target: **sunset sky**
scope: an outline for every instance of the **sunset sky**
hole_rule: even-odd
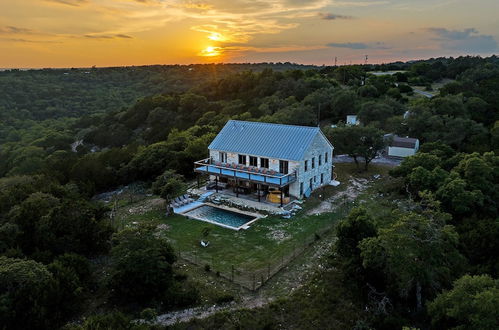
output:
[[[0,68],[27,67],[73,67],[228,62],[293,62],[309,64],[330,65],[336,56],[339,64],[363,62],[364,55],[369,55],[369,63],[375,63],[467,54],[487,56],[498,52],[499,28],[499,0],[309,0],[201,0],[197,1],[167,0],[0,0]]]

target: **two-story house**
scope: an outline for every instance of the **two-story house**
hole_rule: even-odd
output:
[[[332,179],[332,164],[333,146],[318,127],[311,127],[231,120],[230,119],[209,146],[210,158],[195,162],[195,172],[209,174],[217,183],[221,182],[233,188],[236,193],[256,193],[259,198],[270,191],[279,192],[281,206],[285,196],[297,198],[308,197],[312,191],[322,186],[329,184]]]

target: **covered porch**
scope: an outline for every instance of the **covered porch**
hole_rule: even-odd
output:
[[[237,197],[241,195],[248,198],[252,198],[259,202],[266,202],[278,204],[282,207],[292,201],[289,195],[289,185],[297,180],[296,172],[286,174],[280,173],[266,169],[226,163],[214,162],[209,158],[194,163],[195,165],[195,170],[198,174],[198,189],[200,186],[199,175],[203,174],[208,175],[215,179],[205,187],[209,190],[213,190],[218,193],[223,190],[223,194],[231,194]]]

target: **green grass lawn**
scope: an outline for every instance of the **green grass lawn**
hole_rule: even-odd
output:
[[[237,231],[221,227],[201,221],[189,219],[183,216],[177,215],[165,217],[161,211],[151,211],[141,215],[132,215],[127,218],[128,222],[151,221],[167,224],[168,228],[165,233],[175,250],[183,256],[200,264],[209,264],[213,271],[219,271],[226,274],[230,273],[233,265],[237,271],[244,272],[259,271],[280,262],[282,258],[292,254],[294,249],[301,247],[315,237],[315,233],[319,233],[333,225],[339,219],[344,216],[345,208],[341,208],[338,212],[324,214],[317,216],[302,216],[298,215],[290,219],[283,219],[279,217],[269,217],[260,219],[251,225],[249,229]],[[200,246],[200,240],[204,238],[202,233],[205,228],[211,229],[206,239],[211,243],[207,248]]]
[[[354,164],[337,164],[335,169],[342,184],[337,187],[329,186],[315,192],[304,205],[304,209],[290,219],[284,219],[278,216],[271,216],[260,219],[250,225],[250,229],[237,231],[221,227],[201,221],[189,219],[181,215],[165,216],[162,210],[149,210],[140,214],[130,214],[121,211],[120,222],[121,226],[134,222],[154,222],[168,225],[164,232],[165,236],[169,239],[176,252],[182,257],[201,265],[209,265],[213,272],[219,271],[224,274],[230,274],[233,265],[237,273],[249,273],[262,271],[279,264],[284,259],[314,240],[315,234],[331,228],[347,213],[349,206],[341,206],[333,212],[310,216],[305,215],[306,211],[320,204],[321,200],[326,198],[346,189],[350,177],[369,178],[374,174],[381,174],[386,177],[388,167],[371,165],[368,172],[358,172]],[[202,239],[208,240],[211,244],[206,248],[199,245]],[[206,227],[210,230],[207,238],[203,238],[203,231]]]

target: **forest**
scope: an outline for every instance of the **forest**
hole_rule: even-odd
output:
[[[207,156],[207,146],[228,119],[235,119],[310,126],[319,125],[335,147],[335,154],[347,154],[365,161],[365,170],[378,151],[386,147],[382,135],[389,133],[419,138],[421,150],[390,171],[391,182],[379,192],[391,200],[378,215],[359,205],[335,227],[337,239],[330,253],[330,266],[337,270],[333,280],[344,288],[338,291],[330,278],[319,271],[314,303],[307,303],[311,318],[324,317],[322,326],[333,325],[332,299],[342,299],[353,307],[347,313],[351,327],[357,329],[490,329],[499,327],[499,211],[499,58],[470,56],[378,65],[328,66],[306,66],[289,63],[225,64],[74,69],[12,70],[0,72],[0,329],[154,329],[159,326],[129,322],[147,315],[200,304],[197,289],[185,275],[175,271],[176,254],[172,247],[148,225],[119,229],[109,220],[110,207],[92,198],[98,194],[136,183],[163,197],[182,192],[193,177],[192,162]],[[231,315],[225,313],[174,328],[282,328],[274,315],[277,311],[292,316],[303,297],[299,292],[285,300],[251,311],[241,310]],[[356,114],[362,125],[345,126],[346,116]],[[436,94],[430,98],[414,93],[417,87]],[[89,306],[100,300],[107,300],[89,313]],[[105,271],[95,272],[96,264],[106,262]],[[290,328],[308,327],[297,323]],[[385,75],[371,72],[392,72]]]

